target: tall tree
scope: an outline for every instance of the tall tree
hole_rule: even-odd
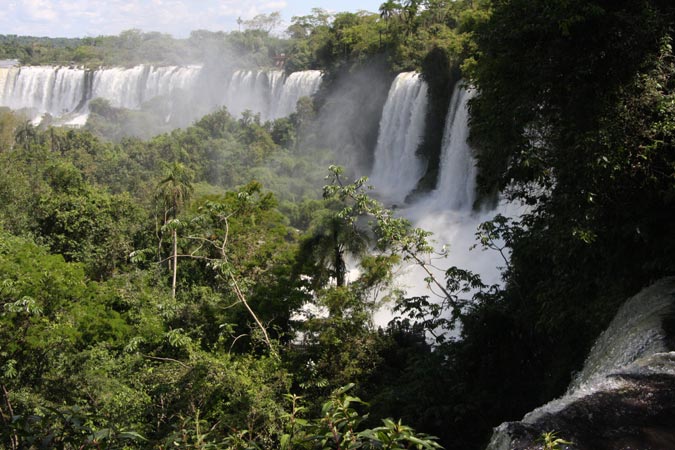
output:
[[[192,171],[183,164],[179,162],[174,162],[165,166],[165,177],[159,182],[156,195],[163,208],[164,222],[164,227],[170,229],[172,238],[172,297],[175,298],[176,290],[176,284],[178,265],[178,238],[177,233],[180,223],[177,218],[180,213],[186,207],[190,200],[192,195],[193,189],[192,183],[193,175]]]

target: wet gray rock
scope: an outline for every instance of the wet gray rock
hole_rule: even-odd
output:
[[[581,372],[564,397],[553,401],[529,413],[522,421],[505,423],[496,428],[488,450],[539,450],[543,448],[542,433],[555,432],[558,437],[573,443],[559,447],[570,450],[675,450],[675,354],[673,350],[673,312],[675,308],[675,278],[667,278],[654,284],[626,302],[608,328],[596,342]]]

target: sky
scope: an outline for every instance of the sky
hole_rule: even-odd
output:
[[[364,10],[377,12],[383,0],[311,0],[307,1],[293,0],[0,0],[0,34],[8,34],[55,37],[92,37],[102,35],[118,35],[121,31],[135,28],[144,31],[156,31],[169,34],[180,38],[187,37],[192,30],[229,31],[237,29],[237,18],[248,19],[262,13],[280,12],[285,22],[277,32],[283,31],[293,16],[309,14],[314,7],[319,7],[331,12]]]

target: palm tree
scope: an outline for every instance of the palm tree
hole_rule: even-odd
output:
[[[346,286],[346,264],[345,259],[347,255],[359,256],[364,254],[368,247],[368,241],[367,236],[352,224],[341,218],[332,211],[316,220],[310,231],[311,235],[302,243],[301,252],[305,260],[313,262],[316,271],[314,283],[317,287],[325,284],[329,277],[334,278],[338,287]]]
[[[389,21],[395,14],[401,10],[401,4],[393,0],[387,0],[385,3],[381,4],[379,10],[380,14],[380,18],[382,18],[387,24],[387,29],[389,29]]]
[[[178,261],[177,242],[177,229],[179,224],[176,218],[183,209],[189,203],[193,190],[192,182],[193,176],[192,171],[183,164],[179,162],[165,165],[165,177],[158,183],[156,198],[162,205],[164,209],[164,226],[168,225],[171,230],[173,247],[172,258],[173,262],[172,289],[172,297],[175,298],[176,290],[177,266]]]

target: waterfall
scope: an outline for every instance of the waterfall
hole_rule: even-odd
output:
[[[109,68],[90,71],[80,68],[49,66],[36,66],[0,68],[0,106],[5,106],[15,110],[30,109],[32,119],[38,121],[45,112],[57,118],[71,115],[64,122],[83,124],[88,112],[87,104],[90,99],[98,97],[108,100],[112,106],[133,109],[138,109],[146,101],[158,96],[171,94],[176,89],[188,90],[193,88],[201,68],[197,66],[180,67],[174,66],[156,68],[142,65],[131,68]],[[79,116],[72,115],[79,112]]]
[[[279,80],[283,75],[282,71],[237,70],[233,74],[229,82],[224,100],[224,104],[232,115],[238,117],[243,111],[248,110],[260,114],[262,120],[267,120],[269,113],[269,107],[274,97],[274,91],[278,85]]]
[[[668,402],[672,402],[673,381],[675,377],[675,352],[669,351],[672,344],[663,326],[664,320],[672,316],[675,306],[675,277],[661,279],[624,303],[608,327],[596,341],[586,360],[582,371],[571,384],[566,394],[528,413],[521,422],[505,422],[495,429],[488,450],[530,449],[543,432],[555,430],[563,437],[575,443],[573,448],[594,448],[599,435],[606,448],[624,448],[625,439],[636,436],[634,428],[649,429],[651,425],[656,429],[664,423],[663,408],[668,409]],[[664,442],[663,446],[647,446],[634,448],[673,448]],[[641,442],[646,442],[645,437],[637,432]],[[666,429],[673,430],[669,424]]]
[[[201,66],[169,66],[163,67],[151,68],[145,84],[145,90],[143,94],[144,101],[158,96],[170,94],[176,90],[183,90],[187,91],[194,88],[196,80],[199,75],[201,70]]]
[[[454,90],[448,110],[442,144],[437,187],[431,192],[417,197],[414,202],[407,204],[396,212],[411,221],[413,225],[433,233],[431,239],[436,252],[448,251],[447,258],[434,261],[435,275],[439,280],[443,280],[445,270],[453,265],[479,274],[485,284],[500,284],[501,269],[506,263],[496,251],[483,251],[471,248],[476,242],[475,232],[481,223],[490,220],[497,214],[515,218],[523,213],[523,205],[501,201],[495,209],[474,209],[476,169],[471,147],[467,144],[469,111],[468,102],[475,93],[472,89],[465,88],[462,82],[458,82]],[[425,280],[427,273],[419,267],[412,266],[397,279],[402,288],[406,289],[408,296],[430,296]],[[376,165],[382,163],[380,176],[386,180],[388,170],[393,172],[399,163],[395,161],[378,161],[379,157],[400,158],[400,154],[385,148],[381,149],[378,140],[378,154],[376,150]],[[405,187],[395,184],[395,181],[405,182],[399,175],[390,182],[399,199],[404,198],[417,183],[408,181]],[[387,311],[379,311],[376,318],[378,324],[386,324],[392,317]],[[409,165],[420,164],[413,151],[407,155]],[[373,181],[374,186],[379,189],[382,184]],[[389,192],[382,196],[390,199]]]
[[[16,110],[29,110],[30,118],[38,124],[45,112],[58,119],[57,123],[82,126],[86,121],[89,113],[88,104],[92,98],[106,99],[113,107],[129,109],[140,109],[144,103],[158,97],[169,97],[169,110],[179,91],[194,96],[202,66],[170,66],[158,67],[143,65],[126,68],[119,67],[103,68],[91,71],[80,68],[41,66],[13,67],[8,64],[0,68],[0,105]],[[286,116],[294,112],[299,97],[313,95],[320,87],[322,72],[313,70],[294,73],[287,77],[281,70],[238,70],[233,73],[223,92],[215,95],[225,96],[219,104],[224,104],[235,117],[247,109],[260,114],[263,121]],[[175,112],[168,110],[166,114],[170,116]]]
[[[24,109],[32,110],[30,115],[33,120],[47,113],[56,117],[75,112],[80,105],[85,94],[85,71],[80,69],[46,66],[37,66],[35,67],[24,67],[0,68],[0,88],[0,106],[5,106],[15,110]]]
[[[643,291],[623,304],[608,327],[595,342],[584,364],[582,371],[575,377],[564,397],[555,400],[527,414],[524,419],[525,422],[532,423],[544,416],[561,410],[574,401],[602,389],[612,389],[620,383],[609,375],[613,372],[628,366],[638,360],[662,352],[668,352],[662,327],[663,318],[671,313],[675,304],[675,279],[670,278],[662,281]]]
[[[443,139],[438,183],[434,194],[444,207],[455,210],[472,209],[475,196],[475,186],[476,168],[472,152],[467,142],[468,134],[468,102],[474,94],[473,90],[467,90],[458,82],[453,93],[447,116]]]
[[[297,101],[300,97],[313,95],[318,89],[321,82],[322,72],[314,70],[296,72],[285,78],[283,71],[275,70],[270,71],[262,70],[237,70],[233,74],[229,82],[225,96],[224,104],[235,117],[240,115],[243,111],[248,110],[260,114],[263,121],[272,120],[289,115],[295,111]]]
[[[138,109],[142,102],[142,81],[144,76],[147,76],[147,67],[142,65],[127,69],[118,67],[99,70],[94,73],[92,93],[90,98],[102,98],[108,100],[112,107],[134,109]]]
[[[102,98],[107,100],[115,107],[131,109],[139,109],[143,103],[157,96],[169,95],[176,89],[188,90],[192,89],[201,69],[201,66],[176,67],[178,66],[158,67],[140,65],[130,68],[111,68],[98,70],[94,72],[93,84],[91,98]]]
[[[301,97],[313,95],[319,89],[322,79],[322,72],[317,70],[308,70],[291,73],[284,81],[277,98],[273,111],[272,118],[278,118],[285,117],[295,112],[297,102]]]
[[[416,72],[408,72],[399,74],[392,84],[383,110],[376,149],[373,169],[370,180],[378,193],[388,201],[397,204],[403,203],[407,195],[413,190],[424,173],[426,166],[416,153],[424,131],[425,118],[427,101],[427,85]]]

